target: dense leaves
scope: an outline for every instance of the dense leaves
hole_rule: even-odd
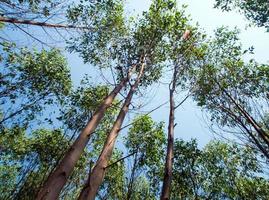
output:
[[[264,124],[267,113],[265,105],[268,105],[268,80],[269,66],[266,64],[260,64],[252,59],[247,62],[243,60],[245,54],[252,51],[254,49],[243,50],[238,38],[238,30],[230,31],[227,28],[223,27],[216,31],[215,38],[208,42],[208,49],[202,65],[193,71],[193,84],[197,86],[193,91],[193,95],[198,104],[210,112],[212,122],[216,122],[221,127],[228,127],[233,129],[236,135],[240,136],[244,135],[244,140],[251,142],[254,147],[258,149],[267,157],[268,145],[266,133],[267,131],[263,124]]]
[[[266,189],[269,183],[267,179],[259,175],[262,171],[262,167],[257,159],[255,151],[248,147],[241,147],[233,143],[230,144],[218,141],[212,141],[202,150],[199,149],[195,140],[185,142],[181,140],[177,140],[175,144],[175,149],[173,187],[172,195],[171,199],[264,199],[268,199],[269,192]]]
[[[1,86],[0,93],[1,109],[2,115],[0,121],[1,125],[8,123],[9,120],[13,119],[13,125],[17,123],[20,124],[27,125],[29,121],[34,120],[37,115],[41,113],[42,109],[49,105],[60,104],[63,102],[65,96],[70,92],[71,84],[70,72],[64,57],[60,53],[57,49],[53,49],[49,51],[43,50],[39,52],[34,50],[33,52],[27,49],[21,49],[18,51],[12,47],[10,43],[6,43],[2,50],[2,60],[1,62],[4,67],[0,70],[0,78]]]

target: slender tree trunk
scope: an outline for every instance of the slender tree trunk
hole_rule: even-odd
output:
[[[232,119],[238,122],[243,129],[245,129],[245,130],[247,134],[251,139],[250,140],[250,142],[254,143],[254,145],[256,145],[259,150],[263,153],[265,157],[269,160],[269,156],[268,152],[263,146],[260,142],[255,136],[252,132],[252,130],[251,130],[245,125],[241,119],[230,110],[229,109],[224,107],[225,106],[220,106],[223,111],[228,113]],[[252,138],[253,141],[251,141]]]
[[[131,200],[132,195],[133,191],[133,187],[135,176],[135,174],[137,166],[138,159],[137,158],[137,154],[136,152],[133,165],[131,173],[130,181],[128,185],[127,195],[126,200]]]
[[[107,138],[101,153],[97,161],[95,166],[92,171],[89,175],[87,182],[82,190],[78,199],[81,200],[94,200],[97,194],[98,189],[100,185],[101,185],[105,175],[106,168],[111,157],[116,139],[118,135],[123,122],[125,117],[127,113],[134,93],[137,88],[144,70],[144,65],[146,64],[142,63],[140,71],[135,83],[131,87],[123,105],[111,130]]]
[[[110,107],[115,97],[126,84],[129,79],[132,68],[128,76],[117,85],[114,89],[105,99],[94,114],[92,118],[88,123],[84,129],[80,134],[73,144],[66,153],[62,160],[52,173],[49,176],[40,190],[37,196],[36,200],[54,200],[58,198],[62,189],[66,183],[69,177],[81,155],[90,138],[91,134],[93,133],[97,126],[100,122],[104,115],[106,110]]]
[[[172,179],[172,174],[173,156],[174,136],[175,112],[175,108],[176,110],[174,99],[174,95],[176,84],[176,80],[178,67],[176,66],[175,65],[172,83],[172,87],[170,86],[172,88],[169,88],[170,92],[170,110],[169,117],[168,134],[166,159],[164,175],[162,190],[161,195],[161,200],[168,200],[170,197],[170,191]]]

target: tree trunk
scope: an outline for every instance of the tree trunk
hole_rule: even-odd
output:
[[[137,153],[136,152],[133,165],[131,173],[130,181],[128,185],[127,195],[126,200],[131,200],[131,199],[133,192],[133,186],[135,178],[135,174],[137,166],[138,161],[137,157]]]
[[[140,71],[135,83],[131,87],[123,105],[113,126],[107,138],[101,153],[97,161],[95,166],[92,171],[89,175],[87,182],[82,190],[78,199],[81,200],[94,200],[96,196],[99,186],[101,185],[105,175],[106,168],[111,157],[115,142],[125,117],[127,113],[134,93],[137,88],[144,70],[144,65],[146,64],[142,64]]]
[[[176,107],[175,106],[174,98],[174,94],[176,86],[176,79],[178,70],[178,66],[175,66],[174,71],[172,83],[172,88],[169,88],[170,92],[170,108],[169,119],[168,134],[166,159],[164,175],[162,190],[161,195],[161,200],[168,200],[170,197],[170,191],[172,179],[172,174],[173,156],[174,136],[175,112]]]
[[[90,138],[91,134],[93,133],[97,126],[100,122],[104,115],[106,110],[110,107],[115,97],[126,84],[129,79],[131,71],[129,75],[119,83],[109,95],[105,99],[94,114],[92,118],[88,123],[84,129],[80,134],[73,144],[69,149],[62,160],[52,173],[51,173],[41,189],[38,194],[36,200],[54,200],[58,198],[63,187],[66,183],[69,177],[81,155]]]

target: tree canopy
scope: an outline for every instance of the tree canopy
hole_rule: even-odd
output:
[[[137,15],[128,11],[126,1],[114,0],[83,0],[77,1],[37,0],[0,1],[0,99],[0,199],[42,200],[47,199],[112,200],[160,200],[252,199],[265,200],[269,199],[268,185],[269,137],[269,64],[259,62],[255,57],[254,47],[246,47],[240,42],[240,29],[221,26],[211,36],[187,14],[187,5],[181,5],[175,0],[151,0],[149,7]],[[184,103],[203,111],[205,120],[200,123],[209,122],[207,132],[217,134],[218,138],[212,138],[205,146],[195,139],[186,140],[184,136],[189,133],[176,125],[180,122],[179,114],[185,117],[181,107]],[[268,1],[215,0],[215,7],[224,11],[237,10],[258,27],[268,28]],[[70,66],[70,55],[75,55],[90,69],[90,73],[77,77],[76,72],[82,69],[80,65]],[[152,91],[163,94],[161,99],[151,97]],[[56,42],[60,37],[64,48],[55,48]],[[30,38],[26,47],[22,41],[25,36]],[[11,39],[19,31],[18,40]],[[193,122],[184,125],[189,129]],[[160,116],[165,116],[166,121],[160,120]]]

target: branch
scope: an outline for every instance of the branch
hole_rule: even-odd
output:
[[[86,29],[90,30],[90,28],[85,26],[80,26],[68,25],[58,24],[54,24],[43,22],[39,22],[31,20],[22,20],[14,18],[0,17],[0,22],[10,23],[15,24],[20,24],[29,25],[45,27],[52,28],[61,28],[78,29]]]
[[[137,153],[138,151],[138,150],[126,156],[121,158],[113,163],[105,167],[106,170],[108,168],[123,160]]]
[[[175,105],[175,109],[176,109],[182,105],[190,96],[190,94],[188,94],[176,107]]]
[[[167,101],[162,104],[153,109],[145,114],[143,115],[147,115],[146,116],[150,114],[160,108],[168,103],[170,101]],[[134,120],[134,121],[122,127],[119,131],[120,131],[130,126],[136,122],[140,120],[139,118],[138,120]]]

